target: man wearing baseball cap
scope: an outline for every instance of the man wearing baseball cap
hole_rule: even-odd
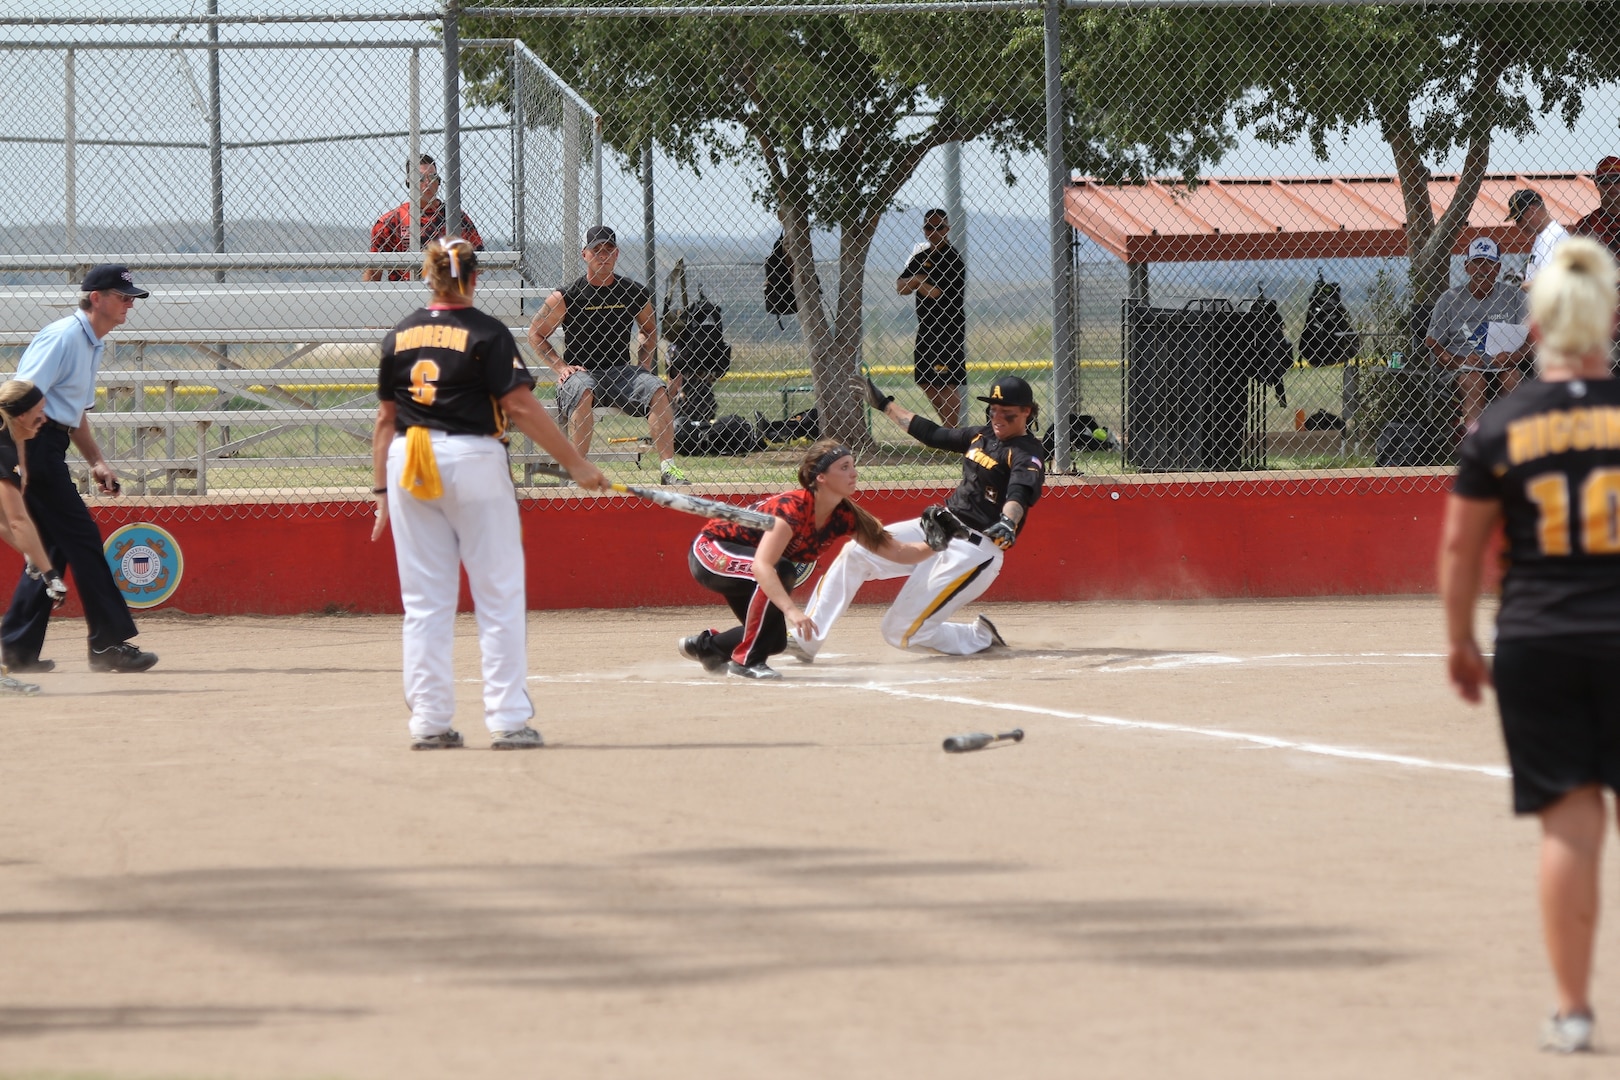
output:
[[[1603,158],[1596,166],[1592,177],[1600,199],[1599,206],[1578,221],[1572,230],[1575,234],[1590,236],[1606,246],[1620,259],[1620,156],[1610,155]]]
[[[557,402],[562,423],[579,453],[589,455],[594,429],[594,407],[605,406],[648,421],[650,437],[659,460],[661,484],[685,485],[689,481],[674,460],[674,391],[656,376],[658,331],[651,289],[614,271],[619,253],[615,231],[607,225],[594,225],[586,231],[582,253],[586,272],[573,282],[552,292],[530,325],[528,339],[533,350],[557,373]],[[563,354],[559,354],[549,339],[560,328],[563,332]],[[632,337],[635,342],[636,364],[628,362]]]
[[[82,282],[79,310],[41,330],[23,352],[15,378],[32,381],[44,395],[46,422],[26,444],[29,479],[24,498],[54,567],[70,569],[85,613],[89,637],[89,666],[93,672],[139,672],[149,670],[159,658],[129,642],[138,632],[104,556],[101,534],[77,490],[65,461],[70,442],[80,450],[102,495],[118,496],[121,485],[94,437],[88,414],[95,404],[95,384],[107,334],[125,321],[136,300],[149,296],[124,265],[106,264],[91,268]],[[24,572],[0,625],[0,662],[8,672],[32,673],[53,671],[56,662],[40,658],[52,607],[45,583]]]
[[[1497,243],[1488,237],[1477,237],[1468,246],[1465,258],[1466,284],[1444,292],[1437,302],[1430,319],[1426,343],[1440,366],[1457,373],[1457,384],[1463,398],[1463,422],[1466,427],[1474,422],[1495,390],[1503,393],[1512,391],[1529,371],[1532,350],[1528,340],[1513,350],[1485,355],[1490,323],[1524,325],[1526,318],[1526,296],[1521,290],[1500,282],[1500,252]]]
[[[1525,235],[1533,238],[1531,254],[1522,274],[1522,289],[1528,291],[1536,275],[1549,263],[1553,250],[1569,235],[1566,229],[1551,216],[1541,195],[1530,189],[1518,189],[1509,197],[1507,220],[1513,221]]]

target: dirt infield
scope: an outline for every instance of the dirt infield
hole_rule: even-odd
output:
[[[878,640],[876,608],[856,608],[813,668],[784,661],[778,685],[709,677],[674,654],[674,639],[710,623],[710,609],[531,614],[530,649],[545,752],[490,754],[472,681],[459,684],[464,752],[407,753],[396,618],[145,618],[141,642],[164,660],[146,677],[88,674],[74,623],[56,628],[46,652],[63,663],[36,699],[0,698],[7,739],[0,796],[0,1076],[390,1080],[503,1077],[887,1078],[1612,1076],[1612,1056],[1553,1060],[1535,1052],[1536,1025],[1552,998],[1534,910],[1535,824],[1512,819],[1493,713],[1455,703],[1441,680],[1439,605],[1431,599],[986,607],[1014,648],[965,659],[898,653]],[[1620,1048],[1620,979],[1613,917],[1599,939],[1599,1045]],[[1019,726],[1027,739],[962,756],[940,752],[945,735]],[[473,622],[461,619],[458,672],[476,678]]]

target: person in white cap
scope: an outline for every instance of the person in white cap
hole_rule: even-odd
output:
[[[1524,292],[1500,281],[1500,250],[1495,240],[1479,236],[1469,244],[1464,265],[1468,282],[1441,295],[1430,318],[1426,344],[1440,366],[1457,373],[1457,385],[1463,400],[1462,418],[1465,427],[1472,425],[1491,397],[1512,391],[1530,371],[1531,347],[1528,338],[1512,349],[1486,354],[1491,337],[1490,324],[1523,325],[1526,319],[1526,301]]]

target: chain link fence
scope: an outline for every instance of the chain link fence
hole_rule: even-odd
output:
[[[1532,372],[1517,291],[1540,218],[1507,214],[1515,191],[1534,191],[1551,220],[1620,245],[1620,189],[1599,166],[1620,148],[1620,48],[1603,3],[1080,3],[1057,10],[1022,2],[638,6],[619,3],[425,5],[79,0],[0,19],[5,100],[33,102],[1,122],[0,373],[41,326],[72,309],[76,281],[93,262],[126,261],[153,294],[112,337],[96,425],[131,490],[195,505],[195,514],[268,513],[297,503],[353,513],[367,487],[376,341],[426,295],[410,275],[423,234],[463,212],[486,248],[479,304],[512,326],[551,403],[556,379],[525,337],[544,297],[579,276],[584,229],[606,223],[618,234],[618,272],[652,287],[680,467],[699,490],[780,490],[810,437],[833,434],[857,446],[869,499],[905,487],[953,484],[961,469],[864,407],[849,378],[864,370],[910,411],[972,424],[995,377],[1015,373],[1033,383],[1051,450],[1052,496],[1088,496],[1108,477],[1136,477],[1131,492],[1441,489],[1467,419]],[[597,409],[591,451],[618,480],[649,482],[659,475],[650,419]],[[514,477],[537,497],[536,447],[514,440]],[[421,208],[425,153],[439,184]],[[566,325],[550,342],[566,360]]]

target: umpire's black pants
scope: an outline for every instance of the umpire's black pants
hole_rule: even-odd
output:
[[[71,437],[63,428],[49,423],[26,443],[29,475],[24,499],[54,568],[71,573],[74,590],[85,612],[90,647],[103,648],[127,641],[138,633],[123,596],[105,560],[102,536],[73,482],[65,460]],[[0,623],[0,642],[8,659],[27,662],[38,658],[42,649],[52,607],[43,583],[23,576],[18,582],[9,607]]]

